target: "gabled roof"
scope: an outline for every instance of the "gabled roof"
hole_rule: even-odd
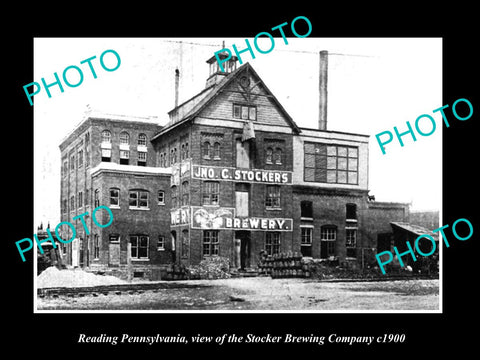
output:
[[[171,120],[161,131],[152,138],[152,141],[169,130],[193,119],[206,107],[230,84],[242,74],[247,71],[259,80],[259,84],[263,86],[269,97],[273,101],[280,111],[285,117],[287,121],[295,133],[301,133],[300,129],[281,104],[268,88],[258,75],[251,65],[247,62],[222,79],[221,81],[203,90],[199,93],[170,111],[169,113]]]

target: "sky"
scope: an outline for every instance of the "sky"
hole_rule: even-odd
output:
[[[441,206],[442,176],[442,124],[441,115],[432,111],[442,106],[442,38],[288,38],[288,45],[281,38],[275,38],[275,46],[269,54],[262,54],[254,50],[255,60],[248,52],[241,54],[242,62],[249,62],[299,127],[315,128],[318,124],[319,51],[328,50],[328,106],[327,129],[369,135],[369,189],[378,201],[411,202],[411,210],[439,210]],[[35,38],[34,43],[34,81],[40,83],[43,77],[47,84],[54,82],[54,71],[60,77],[67,66],[74,65],[82,68],[84,80],[77,88],[64,85],[64,93],[56,86],[50,87],[51,99],[43,88],[34,98],[34,226],[49,223],[54,227],[60,220],[60,143],[83,119],[88,106],[93,110],[113,114],[148,117],[163,126],[168,120],[168,113],[174,106],[175,68],[180,69],[179,104],[204,89],[209,70],[206,61],[222,48],[222,41],[231,51],[234,43],[239,50],[245,48],[245,38]],[[420,136],[417,132],[415,143],[410,135],[403,135],[404,147],[395,139],[386,146],[386,155],[382,153],[374,135],[386,130],[392,132],[395,125],[401,133],[407,130],[407,120],[414,129],[416,119],[424,113],[434,117],[437,125],[436,130],[431,136]],[[117,70],[109,72],[103,70],[99,62],[100,54],[109,49],[117,51],[122,61]],[[79,63],[96,55],[92,62],[98,78],[94,79],[88,65]],[[111,53],[104,58],[107,67],[115,67],[116,61]],[[75,70],[70,70],[67,75],[70,82],[75,83],[79,81]],[[426,133],[431,129],[431,125],[423,119],[419,127]],[[259,42],[259,47],[266,50],[271,46],[266,37]],[[27,96],[24,105],[29,106]]]

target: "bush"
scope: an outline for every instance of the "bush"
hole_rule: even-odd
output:
[[[213,257],[207,258],[201,261],[199,265],[193,265],[189,266],[186,270],[187,274],[190,279],[221,279],[230,278],[229,267],[229,259],[224,257],[217,256]]]

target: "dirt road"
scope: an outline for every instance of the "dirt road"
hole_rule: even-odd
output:
[[[327,311],[386,310],[439,310],[439,280],[406,280],[371,282],[322,282],[304,279],[272,279],[268,277],[257,277],[255,278],[241,278],[214,280],[193,280],[178,282],[179,288],[157,289],[140,292],[121,292],[104,294],[90,294],[80,297],[69,297],[65,296],[37,298],[37,310],[206,310],[285,310],[296,311],[323,310]],[[189,286],[183,288],[182,283]]]

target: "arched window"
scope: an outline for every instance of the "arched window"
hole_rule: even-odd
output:
[[[174,208],[178,206],[177,203],[177,198],[178,194],[177,185],[176,187],[175,185],[171,187],[171,207]]]
[[[215,142],[214,144],[213,151],[214,159],[220,159],[221,157],[221,144],[219,142]]]
[[[120,134],[120,144],[125,145],[129,145],[129,138],[130,138],[128,133],[127,132],[123,132],[121,133]]]
[[[91,134],[87,133],[85,135],[85,165],[88,166],[90,165],[90,135]]]
[[[282,149],[278,148],[276,148],[274,154],[274,158],[273,160],[275,164],[282,164]]]
[[[190,241],[189,240],[189,234],[188,230],[184,229],[186,230],[182,230],[182,247],[181,251],[182,257],[187,258],[188,258],[189,254]]]
[[[269,148],[266,149],[266,155],[265,162],[268,164],[272,164],[273,162],[273,149],[269,147]]]
[[[184,181],[182,184],[182,205],[184,206],[189,204],[189,183],[188,181]]]
[[[138,135],[138,145],[141,146],[145,146],[147,145],[146,140],[147,142],[147,137],[144,133]]]
[[[170,165],[172,165],[176,163],[177,161],[177,150],[176,148],[172,148],[170,151]]]
[[[108,130],[104,130],[102,133],[102,143],[111,143],[111,132]]]
[[[173,253],[173,259],[175,262],[175,258],[176,242],[176,231],[171,231],[171,249]]]
[[[204,142],[202,149],[202,155],[204,159],[210,159],[211,153],[211,146],[210,142],[206,141],[207,142]]]

